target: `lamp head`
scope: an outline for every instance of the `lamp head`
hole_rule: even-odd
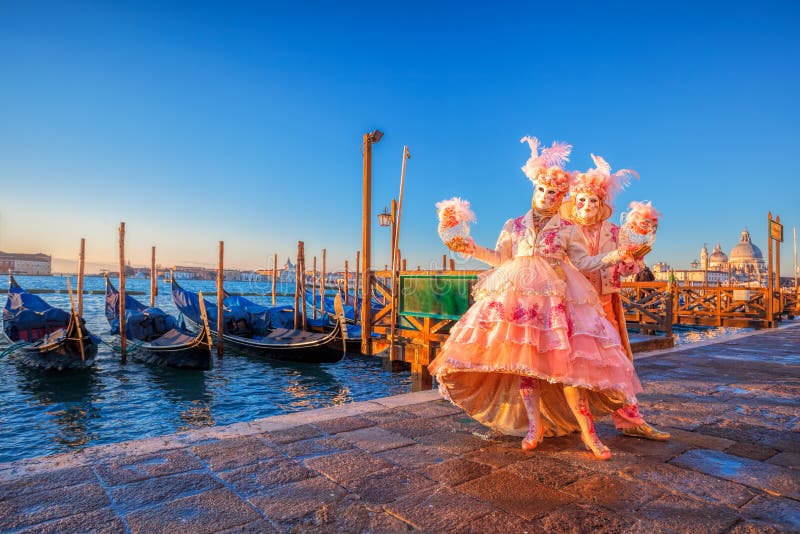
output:
[[[369,133],[369,139],[372,144],[378,143],[382,138],[384,134],[379,130],[376,129]]]

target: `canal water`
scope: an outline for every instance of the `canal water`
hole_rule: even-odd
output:
[[[47,372],[26,368],[8,354],[0,360],[0,462],[75,450],[90,446],[166,434],[206,426],[226,424],[410,392],[411,381],[408,373],[383,372],[380,358],[349,355],[337,364],[307,365],[282,363],[234,353],[227,349],[221,361],[215,359],[215,368],[210,371],[175,370],[147,365],[130,358],[126,366],[120,365],[120,355],[109,346],[118,344],[117,338],[108,335],[109,327],[104,315],[104,295],[84,295],[84,315],[89,329],[103,340],[93,370],[66,372]],[[261,293],[247,298],[263,305],[271,305],[270,284],[256,282],[226,282],[226,290],[233,293]],[[66,278],[17,276],[18,283],[26,289],[66,289]],[[149,305],[149,279],[130,278],[126,285],[127,290],[146,292],[133,297]],[[169,313],[178,314],[170,298],[169,284],[161,281],[156,305]],[[53,306],[69,309],[69,295],[62,293],[38,295]],[[192,291],[214,292],[214,283],[210,281],[186,281],[181,284]],[[84,284],[87,291],[104,291],[103,277],[87,277]],[[293,297],[278,297],[278,304],[291,304]],[[3,337],[0,341],[0,353],[10,344]],[[278,291],[292,292],[294,287],[284,285]]]

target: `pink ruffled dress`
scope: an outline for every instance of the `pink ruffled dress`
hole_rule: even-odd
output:
[[[621,345],[619,335],[606,318],[596,291],[573,264],[585,272],[600,269],[618,262],[616,251],[594,257],[589,255],[578,227],[555,214],[537,234],[533,221],[533,213],[523,215],[504,224],[495,251],[479,248],[473,256],[496,267],[481,276],[473,291],[475,302],[453,327],[439,355],[429,366],[443,395],[480,422],[504,434],[524,436],[529,428],[527,414],[519,392],[520,377],[542,379],[541,409],[546,436],[560,435],[580,429],[563,395],[563,385],[577,386],[588,390],[593,411],[597,416],[612,412],[625,404],[634,404],[641,386],[632,364]],[[592,402],[592,396],[601,398],[602,402]]]

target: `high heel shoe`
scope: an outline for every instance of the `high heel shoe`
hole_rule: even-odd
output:
[[[541,442],[543,438],[544,434],[544,426],[541,424],[539,429],[538,434],[535,439],[531,431],[527,432],[526,436],[522,441],[521,446],[522,450],[527,451],[531,451],[535,449]]]
[[[603,444],[599,439],[596,434],[591,434],[587,439],[582,432],[581,439],[585,447],[592,452],[595,458],[606,461],[611,458],[611,450]]]

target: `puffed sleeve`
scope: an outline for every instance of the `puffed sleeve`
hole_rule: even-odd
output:
[[[583,272],[591,272],[615,265],[621,262],[622,258],[617,250],[601,253],[594,256],[590,255],[582,239],[575,233],[581,231],[575,226],[569,226],[566,234],[567,244],[566,248],[569,259],[577,269]]]
[[[504,225],[499,236],[494,250],[483,247],[476,244],[472,257],[477,259],[494,267],[498,267],[507,260],[512,258],[512,237],[513,219],[509,219]]]

